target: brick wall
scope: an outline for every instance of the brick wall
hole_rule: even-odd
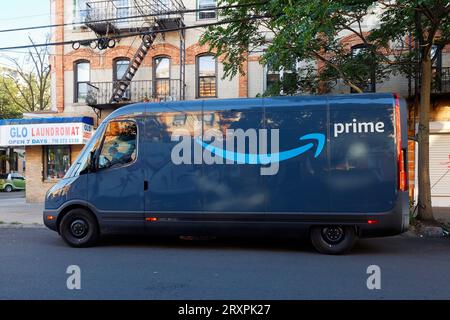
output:
[[[56,183],[56,181],[48,182],[43,180],[43,175],[44,165],[43,163],[44,159],[43,150],[44,150],[43,146],[30,146],[25,148],[26,150],[26,165],[27,167],[25,176],[26,178],[26,198],[27,202],[35,203],[44,201],[46,192],[50,188]],[[71,145],[71,164],[75,160],[79,153],[82,149],[84,145]]]
[[[64,59],[65,61],[64,52],[64,46],[56,46],[54,54],[51,58],[51,68],[52,72],[51,77],[54,77],[56,79],[55,84],[56,87],[51,89],[55,90],[56,100],[56,109],[60,112],[64,112]],[[51,8],[54,10],[55,22],[59,25],[64,24],[64,0],[58,0],[54,2],[54,8]],[[60,42],[64,41],[64,28],[65,27],[61,26],[56,28],[55,32],[52,35],[52,40],[55,42]]]
[[[247,98],[248,96],[248,83],[249,85],[248,78],[248,56],[247,54],[247,58],[242,65],[242,72],[243,70],[244,74],[239,74],[239,79],[238,84],[239,88],[238,90],[240,99],[241,98]]]

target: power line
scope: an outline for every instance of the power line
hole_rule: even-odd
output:
[[[184,30],[193,29],[201,27],[206,27],[238,22],[249,21],[273,17],[270,15],[254,15],[246,18],[230,20],[224,20],[211,23],[201,24],[194,25],[174,28],[164,29],[160,29],[152,31],[141,32],[137,32],[119,35],[114,35],[108,39],[119,39],[142,35],[146,35],[154,32],[161,33],[176,31]],[[87,39],[67,41],[56,42],[36,44],[32,45],[15,46],[7,47],[0,47],[0,51],[14,50],[18,49],[22,49],[51,46],[70,45],[82,42],[91,42],[98,41],[98,38],[90,38],[92,39]]]
[[[109,22],[121,20],[140,19],[147,17],[163,16],[165,15],[176,14],[195,13],[207,11],[211,11],[244,7],[247,7],[253,5],[259,5],[267,2],[256,2],[254,3],[242,4],[229,6],[225,6],[213,7],[205,9],[193,9],[175,10],[149,14],[143,15],[138,15],[112,18],[89,21],[89,23],[94,23]],[[87,22],[72,22],[68,23],[45,25],[35,26],[16,28],[0,30],[0,33],[13,32],[31,30],[70,26],[83,25]]]
[[[8,18],[4,18],[0,19],[0,21],[4,21],[19,20],[29,18],[34,18],[46,16],[54,16],[50,13],[42,13],[44,14],[39,14],[24,16],[12,17]]]

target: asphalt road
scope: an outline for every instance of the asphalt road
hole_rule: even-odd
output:
[[[75,249],[66,246],[56,233],[43,228],[4,229],[0,230],[0,299],[218,299],[450,299],[450,239],[430,239],[399,236],[390,238],[361,240],[350,256],[329,256],[316,253],[306,241],[297,243],[284,240],[201,240],[191,241],[175,239],[129,238],[106,238],[97,248]],[[78,265],[81,270],[81,290],[69,290],[65,284],[68,276],[66,272],[68,265]],[[366,284],[368,276],[366,268],[370,265],[378,265],[381,270],[381,290],[369,290]]]

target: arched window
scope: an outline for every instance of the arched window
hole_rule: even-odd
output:
[[[74,69],[74,103],[86,103],[86,98],[88,94],[90,79],[90,62],[86,60],[80,60],[75,62]]]
[[[154,96],[161,98],[170,97],[170,58],[166,56],[161,56],[153,58],[153,68],[154,90]]]
[[[217,61],[213,55],[201,55],[197,57],[196,65],[197,83],[197,98],[212,98],[217,97]]]
[[[361,83],[358,83],[357,86],[364,92],[376,92],[376,84],[375,65],[369,61],[367,61],[364,57],[368,50],[367,46],[364,44],[359,44],[351,47],[351,52],[352,58],[357,59],[362,57],[358,63],[365,63],[369,62],[369,66],[372,66],[366,76],[366,80]],[[350,92],[354,93],[356,92],[352,87]]]

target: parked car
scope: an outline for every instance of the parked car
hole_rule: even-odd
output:
[[[25,188],[25,178],[21,175],[17,173],[9,173],[7,174],[0,174],[0,190],[2,191],[11,192],[15,190],[24,190]]]

